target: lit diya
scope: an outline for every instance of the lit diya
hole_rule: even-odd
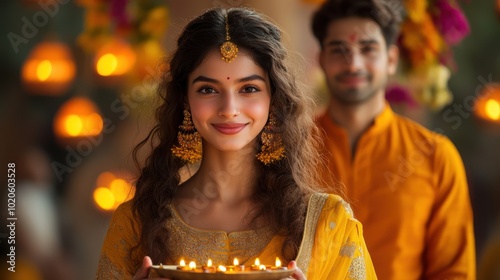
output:
[[[279,258],[276,258],[275,264],[274,266],[261,264],[259,258],[255,259],[254,264],[250,266],[240,265],[238,259],[234,258],[233,265],[228,266],[222,265],[214,265],[211,259],[208,260],[206,265],[198,266],[193,260],[186,265],[186,261],[182,259],[178,265],[156,265],[152,267],[160,277],[163,277],[175,280],[206,279],[216,279],[243,280],[247,279],[272,280],[277,280],[291,276],[295,270],[283,267]]]

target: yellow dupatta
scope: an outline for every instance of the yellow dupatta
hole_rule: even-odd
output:
[[[365,245],[362,229],[360,222],[354,219],[352,211],[349,205],[338,196],[318,193],[311,196],[308,208],[304,231],[304,235],[297,258],[298,265],[306,275],[308,279],[377,279],[371,259]]]

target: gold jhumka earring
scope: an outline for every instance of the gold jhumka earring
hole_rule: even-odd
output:
[[[196,130],[192,121],[190,111],[184,108],[184,118],[182,123],[179,127],[178,138],[179,146],[173,146],[171,150],[174,156],[183,160],[190,163],[194,163],[201,159],[202,155],[202,151],[201,136]]]
[[[261,150],[256,156],[258,160],[266,165],[273,163],[282,159],[285,157],[285,148],[282,142],[282,138],[281,134],[275,132],[276,122],[275,115],[271,112],[269,115],[269,120],[261,134],[261,138],[262,144]]]
[[[222,60],[223,60],[228,63],[232,62],[237,56],[238,50],[238,49],[237,45],[230,41],[231,39],[229,35],[228,15],[226,13],[225,18],[225,22],[226,40],[220,47],[220,52],[222,56]]]

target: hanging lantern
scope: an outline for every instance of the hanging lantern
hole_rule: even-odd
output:
[[[474,110],[475,115],[480,118],[487,121],[495,123],[500,124],[500,84],[486,84],[483,91],[477,99],[475,103]]]
[[[75,65],[69,48],[64,44],[56,42],[42,42],[36,46],[31,52],[23,65],[21,74],[23,83],[27,90],[34,94],[47,95],[59,95],[65,92],[69,87],[75,76]]]
[[[57,113],[54,120],[54,130],[57,137],[61,139],[72,139],[86,137],[96,136],[100,134],[103,128],[103,121],[99,113],[98,109],[93,102],[86,98],[82,97],[75,97],[63,104]]]
[[[136,55],[128,43],[117,39],[114,39],[103,45],[97,52],[95,58],[95,71],[101,76],[120,76],[125,74],[129,71],[134,67],[136,59]]]
[[[129,200],[133,197],[134,193],[134,187],[129,183],[126,175],[122,174],[115,173],[109,172],[102,172],[98,177],[96,183],[96,187],[93,194],[94,202],[99,209],[106,211],[112,211],[116,209],[120,204]]]

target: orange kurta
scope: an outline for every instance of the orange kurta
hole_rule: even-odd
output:
[[[325,146],[327,155],[330,159],[329,166],[336,177],[345,184],[347,197],[352,206],[356,218],[363,224],[365,240],[379,278],[384,280],[397,279],[475,279],[475,250],[472,213],[463,163],[456,149],[449,139],[441,135],[430,131],[416,123],[394,113],[388,104],[384,110],[376,119],[374,124],[360,137],[353,157],[346,130],[331,121],[327,113],[318,119],[318,124],[325,132]]]

